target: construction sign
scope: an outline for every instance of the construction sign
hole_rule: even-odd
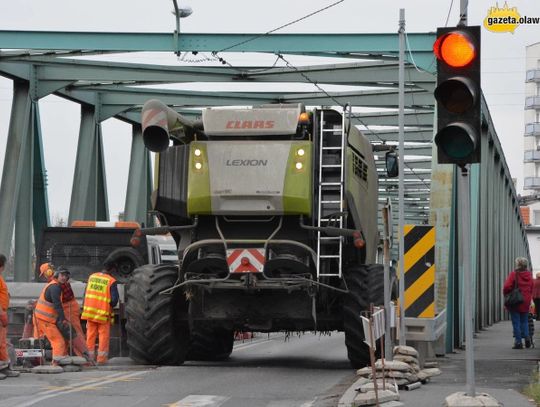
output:
[[[404,273],[405,299],[404,301],[405,317],[428,318],[435,318],[435,312],[435,229],[433,226],[423,225],[404,225]]]

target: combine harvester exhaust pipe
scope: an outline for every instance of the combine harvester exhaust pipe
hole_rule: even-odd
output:
[[[143,140],[146,147],[153,152],[161,152],[166,150],[169,145],[169,137],[173,137],[181,139],[191,136],[199,123],[191,120],[183,116],[171,108],[157,100],[153,99],[145,103],[142,110],[142,124]],[[201,123],[198,127],[202,127]]]

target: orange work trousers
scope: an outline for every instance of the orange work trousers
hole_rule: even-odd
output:
[[[98,343],[98,350],[97,355],[96,362],[102,364],[107,363],[108,359],[109,349],[110,333],[111,323],[100,323],[93,321],[87,320],[86,328],[87,338],[87,346],[89,350],[91,358],[95,355],[96,341],[97,339]]]
[[[7,326],[3,327],[1,323],[0,326],[0,361],[5,362],[9,362],[10,359],[7,350]]]
[[[44,334],[48,339],[51,344],[52,348],[52,355],[53,361],[60,359],[67,356],[67,352],[66,343],[64,338],[58,329],[56,324],[35,318],[34,321],[37,325],[37,330],[44,333]]]
[[[64,312],[65,317],[71,325],[79,338],[80,337],[83,343],[85,342],[85,336],[81,326],[80,317],[80,308],[78,303],[75,298],[70,301],[62,304]],[[78,356],[83,356],[82,352],[78,349],[75,348],[74,351]]]
[[[75,331],[78,336],[85,342],[85,336],[81,325],[80,318],[80,306],[75,298],[70,301],[62,304],[64,315]],[[34,332],[34,337],[37,338],[43,337],[45,333],[42,328],[40,322],[42,321],[36,321],[35,315],[33,318]],[[75,354],[78,356],[83,356],[82,352],[78,349],[74,349]],[[69,345],[66,340],[66,349],[69,349]]]

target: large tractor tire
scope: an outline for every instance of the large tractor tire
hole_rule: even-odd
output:
[[[344,276],[349,292],[345,295],[343,309],[343,319],[345,338],[345,343],[349,360],[353,368],[360,368],[368,365],[370,361],[369,347],[364,342],[365,338],[363,328],[360,312],[368,309],[369,305],[369,299],[367,293],[367,277],[368,271],[367,266],[354,266],[347,269]]]
[[[216,328],[198,323],[192,326],[191,337],[191,344],[186,360],[211,361],[219,361],[226,360],[232,352],[234,340],[234,331],[222,328]]]
[[[127,342],[131,358],[135,361],[143,364],[176,365],[182,364],[185,360],[189,345],[190,337],[187,316],[187,303],[181,290],[177,290],[171,295],[160,294],[160,292],[174,285],[177,280],[178,272],[177,266],[164,264],[166,265],[146,265],[135,270],[128,283],[127,290],[126,312],[127,316],[126,330],[128,335]]]
[[[369,303],[372,303],[376,305],[384,305],[384,265],[380,264],[373,264],[365,266],[368,268],[367,282],[369,297]],[[389,271],[390,281],[390,290],[391,300],[396,300],[398,297],[398,281],[396,275],[396,270],[391,266]]]
[[[362,323],[359,312],[368,310],[371,303],[378,305],[384,304],[384,265],[374,264],[372,265],[360,265],[351,267],[343,274],[349,291],[344,300],[344,322],[345,342],[347,349],[348,357],[353,368],[360,368],[366,366],[370,363],[369,347],[364,342],[365,337]],[[390,273],[390,279],[391,299],[397,298],[395,270],[391,268]]]

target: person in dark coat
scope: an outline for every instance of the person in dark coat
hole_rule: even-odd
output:
[[[535,314],[535,319],[540,322],[540,272],[536,273],[536,277],[534,280],[533,295],[533,299],[535,306],[536,313]]]
[[[533,284],[532,274],[528,269],[528,259],[519,256],[515,261],[515,269],[508,276],[504,284],[503,291],[504,296],[508,294],[513,290],[516,279],[519,288],[524,299],[522,303],[514,307],[506,307],[510,314],[513,328],[514,340],[514,344],[513,349],[523,349],[522,339],[525,339],[525,347],[529,348],[531,345],[528,326],[528,313],[532,298]]]

